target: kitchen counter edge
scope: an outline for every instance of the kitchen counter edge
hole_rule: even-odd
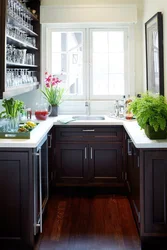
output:
[[[57,117],[50,117],[45,121],[41,121],[37,127],[31,132],[31,138],[29,139],[0,139],[0,148],[36,148],[45,136],[50,130],[53,126],[80,126],[78,125],[85,126],[93,126],[97,125],[102,126],[114,126],[123,125],[123,126],[134,144],[136,148],[151,148],[149,149],[158,148],[167,148],[167,140],[151,140],[145,135],[144,130],[141,130],[136,121],[130,121],[106,117],[106,119],[105,120],[95,121],[96,120],[90,121],[70,121],[69,123],[65,124],[62,123],[58,120],[63,120],[63,118],[67,118],[69,116],[59,116]]]

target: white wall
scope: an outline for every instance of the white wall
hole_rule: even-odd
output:
[[[134,65],[135,71],[135,79],[133,83],[135,89],[135,93],[138,93],[143,91],[143,69],[142,65],[143,61],[143,22],[142,17],[143,19],[143,0],[42,0],[41,3],[42,7],[47,6],[53,6],[53,8],[57,6],[70,6],[87,5],[85,6],[93,5],[97,6],[99,5],[103,6],[108,5],[119,5],[124,7],[129,5],[136,5],[137,7],[137,22],[134,26],[135,46],[135,53],[134,57],[135,63],[134,61],[135,67]],[[50,18],[49,16],[48,21],[49,22],[51,22]],[[47,14],[45,17],[45,21],[47,19],[46,18]],[[101,20],[103,21],[103,19],[101,16]],[[55,11],[55,16],[56,14],[56,9]],[[54,18],[52,17],[51,17],[52,20]],[[120,19],[121,21],[121,16]]]
[[[144,23],[147,21],[154,15],[158,12],[162,12],[163,16],[163,27],[164,45],[164,85],[165,95],[167,98],[167,70],[166,72],[167,66],[167,0],[144,0],[144,6],[143,19]],[[144,79],[144,84],[146,87],[145,66],[145,36],[143,41],[144,47],[144,75],[143,73]],[[144,24],[143,27],[144,29]]]
[[[42,0],[41,3],[41,5],[77,5],[81,4],[83,5],[83,4],[87,5],[89,4],[93,5],[92,4],[96,5],[99,4],[139,4],[143,1],[141,0]]]
[[[143,91],[143,69],[142,65],[143,61],[143,22],[142,17],[143,19],[143,0],[42,0],[41,3],[42,6],[49,5],[53,6],[74,5],[72,6],[79,5],[104,5],[120,5],[124,6],[132,4],[136,4],[137,8],[137,22],[134,26],[135,46],[134,62],[135,74],[134,81],[135,93],[138,93]],[[37,90],[29,93],[15,97],[25,101],[26,105],[30,107],[32,107],[34,101],[34,103],[40,100],[40,95]],[[106,107],[110,110],[110,106],[107,102],[105,105],[103,102],[101,106]],[[91,106],[94,107],[95,103]],[[75,105],[71,105],[72,108]],[[93,112],[96,110],[92,111]]]

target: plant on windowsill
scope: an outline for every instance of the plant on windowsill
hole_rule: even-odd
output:
[[[65,90],[64,88],[60,86],[60,85],[62,81],[58,77],[54,77],[54,76],[45,72],[45,84],[44,88],[41,91],[43,94],[48,103],[52,106],[52,110],[50,116],[57,116],[58,114],[58,106],[62,103],[63,99],[63,97]]]
[[[165,97],[161,95],[153,95],[149,93],[146,93],[141,96],[141,98],[136,98],[130,103],[129,107],[129,111],[132,111],[135,116],[140,127],[145,130],[145,133],[149,139],[163,139],[167,138],[167,101]]]

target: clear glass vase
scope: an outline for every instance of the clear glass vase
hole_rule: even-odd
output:
[[[17,132],[19,127],[19,116],[15,117],[13,117],[9,118],[8,131],[9,132]]]

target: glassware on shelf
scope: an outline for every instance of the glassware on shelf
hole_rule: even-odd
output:
[[[8,5],[7,10],[8,8],[8,14],[23,25],[29,29],[33,31],[33,25],[31,23],[32,19],[31,15],[28,10],[26,12],[26,10],[18,0],[8,0]]]
[[[6,29],[7,35],[13,38],[14,39],[16,39],[23,42],[23,43],[27,43],[26,44],[31,46],[36,47],[36,38],[34,37],[30,37],[26,34],[27,33],[18,27],[11,25],[13,24],[7,23],[7,27]]]
[[[33,85],[35,83],[37,83],[37,78],[36,73],[38,72],[34,71],[30,71],[27,69],[20,69],[17,68],[13,69],[7,69],[6,78],[6,87],[7,89],[12,87],[28,85],[28,84]]]
[[[35,65],[35,54],[29,53],[27,53],[27,49],[18,49],[13,45],[7,44],[6,51],[7,51],[6,54],[6,59],[8,63],[13,63],[24,64]]]

